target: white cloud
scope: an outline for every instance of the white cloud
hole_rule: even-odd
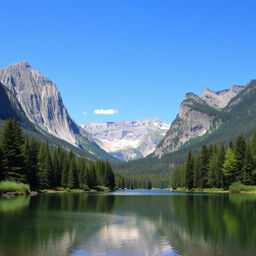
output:
[[[87,112],[83,112],[83,115],[87,115],[88,113]]]
[[[95,109],[94,112],[94,114],[101,115],[113,115],[118,113],[118,110],[112,109]]]

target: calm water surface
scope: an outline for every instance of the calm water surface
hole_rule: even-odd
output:
[[[88,256],[92,255],[103,256],[137,256],[141,255],[158,256],[256,256],[256,195],[234,194],[197,194],[175,193],[167,191],[120,191],[113,193],[77,193],[47,194],[31,197],[20,197],[9,199],[0,199],[0,256]]]

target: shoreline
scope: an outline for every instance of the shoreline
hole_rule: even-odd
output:
[[[109,191],[105,191],[89,190],[87,191],[78,189],[70,190],[69,189],[65,190],[60,190],[48,189],[44,189],[46,190],[32,191],[30,193],[12,192],[5,192],[0,194],[0,198],[11,198],[19,196],[24,196],[28,195],[31,196],[35,196],[41,194],[45,194],[64,193],[86,193],[105,192],[110,192],[110,189]],[[231,194],[256,194],[256,191],[240,191],[220,190],[215,190],[209,191],[205,190],[197,191],[185,190],[181,190],[177,189],[179,190],[169,190],[175,192],[194,193],[212,193]]]
[[[0,198],[11,198],[19,196],[35,196],[41,194],[45,194],[62,193],[86,193],[97,192],[96,190],[86,191],[81,191],[83,190],[77,191],[76,189],[76,191],[54,190],[40,190],[38,191],[32,191],[29,193],[10,192],[7,192],[1,193]]]
[[[109,192],[112,190],[108,189],[97,190],[95,189],[88,190],[74,189],[65,189],[61,190],[55,189],[41,189],[43,190],[33,191],[28,192],[30,193],[12,191],[0,193],[0,198],[10,198],[20,196],[27,196],[25,195],[35,196],[41,194],[45,194],[62,193],[86,193],[105,192]]]
[[[237,191],[223,190],[219,190],[213,191],[215,190],[210,191],[209,189],[209,191],[205,190],[198,191],[184,190],[173,190],[171,191],[178,192],[194,193],[222,193],[237,194],[256,194],[256,191]]]

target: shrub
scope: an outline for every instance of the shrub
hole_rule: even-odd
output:
[[[224,190],[223,188],[207,188],[202,191],[204,192],[220,192]]]
[[[239,182],[236,182],[232,183],[229,187],[229,191],[233,192],[248,191],[256,191],[256,186],[247,186]]]
[[[85,191],[90,191],[89,187],[87,186],[89,185],[84,184],[80,186],[81,189]]]
[[[107,192],[111,190],[107,187],[103,186],[96,186],[92,188],[94,189],[92,190],[100,191],[98,192],[103,191]]]
[[[0,193],[10,192],[14,192],[23,194],[27,194],[30,193],[30,186],[27,184],[14,182],[12,181],[4,181],[0,182]]]
[[[175,190],[179,192],[184,192],[188,191],[188,188],[184,187],[179,187]]]

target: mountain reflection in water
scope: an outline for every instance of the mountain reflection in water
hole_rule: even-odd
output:
[[[33,197],[19,197],[11,199],[0,199],[0,256],[63,256],[67,255],[78,256],[96,255],[105,256],[115,255],[134,256],[144,255],[157,256],[173,256],[177,255],[188,256],[214,256],[218,255],[233,256],[256,256],[256,245],[255,241],[256,235],[256,195],[222,194],[196,194],[174,193],[167,191],[124,191],[113,193],[78,193],[46,194]]]

